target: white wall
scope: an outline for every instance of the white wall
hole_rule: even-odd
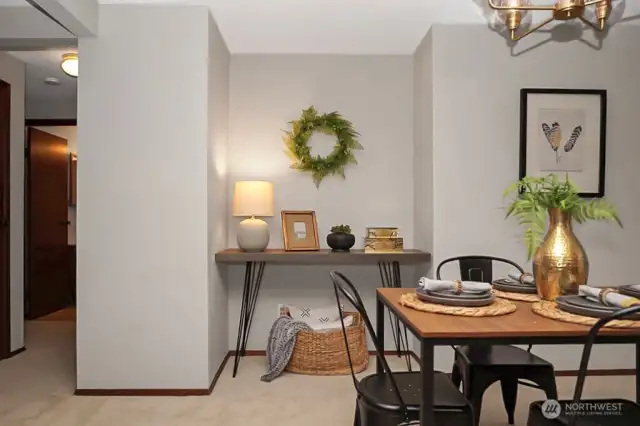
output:
[[[415,248],[428,252],[433,256],[434,242],[433,203],[434,181],[433,128],[433,39],[432,34],[430,30],[416,49],[414,56],[414,139],[413,175],[414,183],[414,234]],[[416,281],[422,276],[432,276],[434,265],[430,264],[416,268]],[[413,345],[416,354],[420,353],[419,342],[415,338]]]
[[[31,119],[75,119],[77,116],[77,97],[62,97],[55,99],[47,97],[34,95],[26,99],[26,118]],[[36,83],[43,84],[39,79]]]
[[[58,136],[67,140],[67,153],[77,153],[77,126],[40,126],[36,129]],[[76,206],[68,206],[68,219],[70,223],[68,227],[68,245],[76,245]]]
[[[228,223],[227,200],[227,185],[226,170],[228,143],[229,97],[229,77],[230,55],[225,43],[213,18],[209,16],[209,78],[208,91],[209,113],[208,177],[208,233],[209,299],[209,378],[212,380],[228,351],[228,300],[225,268],[217,266],[213,260],[216,252],[226,248]]]
[[[78,262],[77,387],[84,389],[134,388],[204,389],[209,387],[209,317],[208,306],[209,266],[207,189],[209,130],[208,100],[209,14],[207,7],[108,5],[100,9],[100,37],[79,39],[79,54],[82,59],[82,77],[79,81],[78,154],[78,215],[77,256]]]
[[[279,248],[283,247],[280,210],[316,210],[321,246],[326,248],[326,236],[333,224],[350,224],[356,237],[356,248],[362,248],[366,226],[399,226],[407,249],[414,247],[413,169],[413,61],[411,56],[267,55],[234,55],[231,59],[230,128],[228,198],[232,197],[233,185],[237,180],[255,179],[274,181],[276,217],[267,219],[271,233],[270,247]],[[299,118],[301,110],[313,105],[321,112],[338,111],[353,123],[365,150],[355,153],[359,164],[346,170],[346,180],[336,177],[326,178],[317,190],[309,175],[290,169],[290,161],[283,151],[282,130],[288,128],[287,122]],[[290,303],[305,306],[319,306],[335,303],[328,273],[330,267],[281,266],[267,265],[248,345],[249,349],[265,349],[269,328],[277,317],[277,303]],[[231,267],[229,275],[229,347],[235,348],[244,270],[240,267]],[[374,288],[380,286],[380,276],[376,265],[356,268],[341,268],[359,287],[373,314]],[[328,136],[314,135],[311,142],[315,154],[328,155],[336,141]],[[241,218],[231,218],[227,245],[236,247],[236,228]],[[413,268],[404,268],[405,285],[412,284]]]
[[[589,224],[575,229],[588,254],[591,264],[590,284],[598,285],[618,285],[634,283],[640,225],[635,219],[640,203],[640,196],[633,189],[640,185],[637,169],[640,147],[637,142],[637,113],[640,109],[640,85],[636,83],[640,69],[637,42],[640,37],[640,27],[620,25],[613,28],[599,50],[579,41],[549,43],[514,57],[502,38],[487,30],[486,26],[436,26],[432,28],[433,45],[434,165],[434,263],[453,255],[481,253],[508,257],[526,266],[526,255],[521,240],[521,230],[513,220],[504,221],[502,190],[518,178],[519,134],[519,90],[526,87],[608,89],[606,197],[618,206],[625,230],[606,224]],[[632,347],[599,347],[592,357],[591,368],[634,368]],[[553,362],[558,369],[577,369],[579,352],[578,348],[538,347],[535,351]],[[547,35],[532,35],[516,48],[518,52],[546,39]],[[583,37],[587,43],[596,43],[586,31]]]
[[[11,310],[10,314],[11,328],[11,337],[10,350],[13,351],[24,347],[24,288],[23,271],[24,199],[24,131],[25,107],[25,65],[18,60],[0,51],[0,78],[11,85],[11,125],[10,168],[10,296]]]

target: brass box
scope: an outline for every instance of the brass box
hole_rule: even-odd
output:
[[[366,238],[376,239],[377,238],[399,238],[399,232],[398,228],[392,227],[367,227],[366,230]]]
[[[385,238],[365,238],[365,244],[364,249],[365,253],[376,253],[403,252],[403,238],[395,238],[387,237]]]

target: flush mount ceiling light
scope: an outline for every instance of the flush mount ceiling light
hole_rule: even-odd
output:
[[[601,32],[607,28],[609,19],[613,11],[622,8],[625,0],[555,0],[547,0],[547,4],[532,4],[531,0],[487,0],[489,6],[494,12],[497,21],[496,25],[499,29],[508,31],[511,40],[517,41],[538,30],[555,20],[560,21],[568,21],[578,19],[590,27]],[[521,27],[526,27],[525,20],[530,18],[531,11],[545,11],[551,14],[548,18],[536,24],[531,28],[520,32]]]
[[[78,57],[77,53],[68,53],[63,55],[62,56],[61,67],[64,72],[68,75],[72,77],[78,77]]]

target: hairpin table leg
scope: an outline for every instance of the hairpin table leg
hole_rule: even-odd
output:
[[[258,296],[265,267],[265,262],[246,262],[244,286],[243,290],[239,323],[233,371],[233,377],[236,376],[240,358],[245,355],[246,347],[253,317]]]
[[[392,334],[396,347],[398,357],[400,357],[404,354],[408,370],[412,371],[407,331],[406,326],[403,326],[403,330],[401,330],[400,323],[397,317],[390,315],[389,318],[391,324]],[[388,288],[402,288],[400,265],[398,261],[393,261],[391,262],[380,262],[379,265],[380,274],[383,287]]]

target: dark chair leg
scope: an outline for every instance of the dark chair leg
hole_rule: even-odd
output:
[[[508,425],[514,425],[514,415],[516,406],[518,389],[518,383],[517,378],[503,378],[500,380],[501,384],[502,395],[504,404],[508,417]]]
[[[465,392],[464,391],[466,397],[472,405],[474,416],[474,422],[475,426],[479,425],[480,421],[483,397],[485,392],[498,378],[492,375],[480,372],[479,375],[477,371],[473,374],[468,374],[468,382],[463,381]]]
[[[359,408],[357,401],[356,403],[354,419],[354,426],[361,426]]]
[[[548,374],[539,374],[536,378],[535,383],[545,392],[547,399],[552,399],[557,400],[558,398],[557,386],[555,378],[555,374],[552,369]]]
[[[482,407],[482,402],[484,391],[474,391],[469,399],[472,406],[474,417],[474,425],[479,426],[480,424],[481,411]]]
[[[460,368],[457,362],[454,361],[454,364],[452,370],[451,379],[454,385],[459,389],[462,382],[462,376]]]

